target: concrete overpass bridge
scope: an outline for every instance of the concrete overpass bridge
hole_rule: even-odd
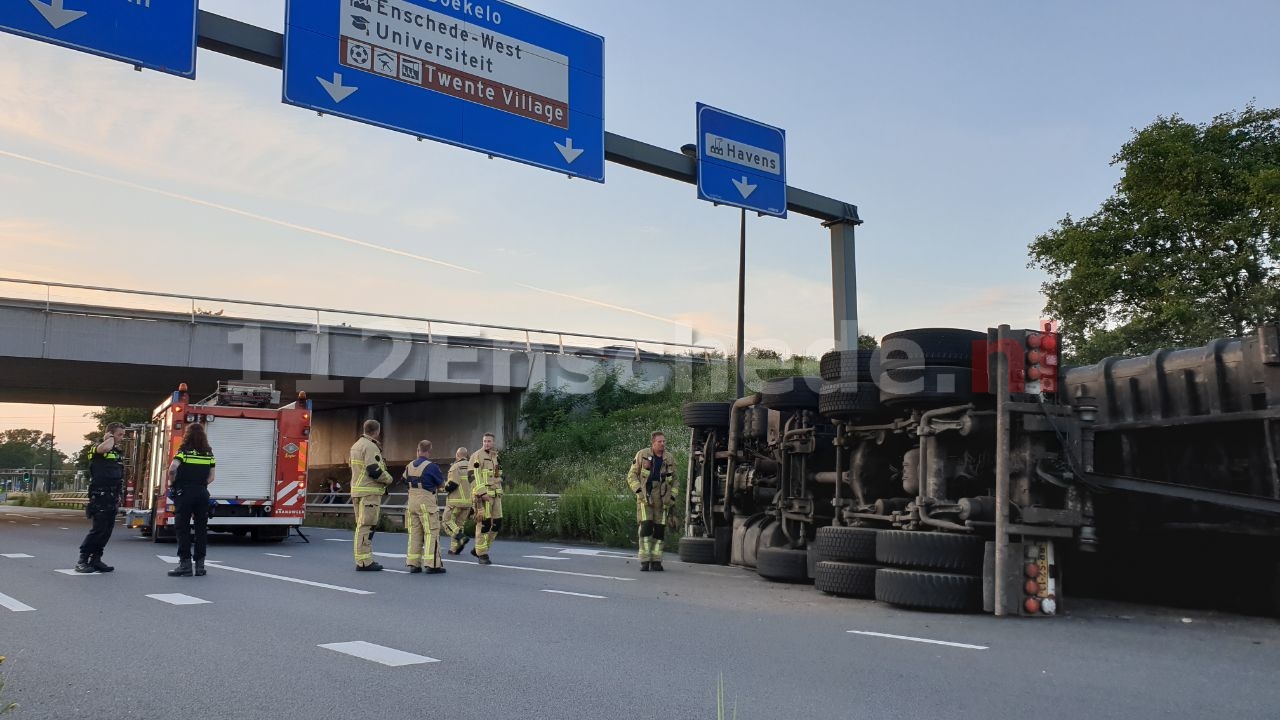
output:
[[[271,380],[287,399],[305,390],[315,406],[311,459],[313,467],[346,466],[346,452],[363,419],[373,417],[384,424],[386,456],[395,462],[412,459],[417,440],[429,436],[439,449],[474,445],[484,431],[495,431],[500,442],[515,434],[522,394],[541,388],[588,393],[602,369],[611,369],[655,390],[683,375],[677,368],[706,360],[706,348],[685,343],[449,321],[430,318],[0,278],[0,402],[45,403],[153,407],[185,381],[195,396],[212,391],[218,380]]]

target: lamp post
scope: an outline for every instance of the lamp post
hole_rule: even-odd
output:
[[[52,406],[53,410],[53,417],[51,426],[50,441],[50,445],[48,459],[48,469],[46,477],[46,493],[53,493],[53,487],[52,489],[56,430],[56,404]]]
[[[744,383],[745,371],[744,338],[745,296],[745,264],[746,242],[746,209],[741,209],[740,214],[738,291],[736,348],[737,368],[736,398],[742,398],[745,393]],[[681,153],[697,160],[697,147],[694,143],[681,146]]]

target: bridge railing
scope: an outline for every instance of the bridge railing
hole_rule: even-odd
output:
[[[402,333],[425,336],[428,342],[446,342],[450,344],[566,354],[582,354],[641,358],[648,354],[707,359],[717,348],[678,340],[660,340],[577,332],[565,330],[490,324],[429,317],[257,301],[0,277],[0,286],[8,294],[4,298],[53,312],[75,313],[77,306],[91,306],[97,314],[144,318],[185,319],[192,323],[264,322],[314,329],[317,334],[344,328],[356,332],[372,330],[391,334]],[[679,334],[691,336],[691,330],[682,328]]]

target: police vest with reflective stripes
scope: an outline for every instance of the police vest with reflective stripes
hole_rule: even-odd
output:
[[[90,448],[88,455],[92,480],[115,481],[123,478],[124,470],[122,455],[119,450],[115,447],[105,453],[98,453],[95,447]]]
[[[207,454],[192,450],[187,450],[176,453],[175,458],[180,464],[175,479],[175,486],[191,484],[202,486],[207,484],[210,473],[216,464],[215,459],[212,453]]]

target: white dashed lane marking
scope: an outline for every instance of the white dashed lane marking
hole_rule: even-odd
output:
[[[33,611],[36,609],[7,595],[0,593],[0,606],[14,612],[26,612]]]
[[[1,556],[6,558],[15,559],[22,559],[33,558],[33,556],[28,554],[22,553],[8,553],[0,555]]]
[[[939,645],[964,649],[981,650],[985,650],[990,649],[986,646],[975,645],[907,636],[896,635],[866,631],[851,630],[847,633],[867,636],[901,640],[906,641]]]
[[[169,594],[148,594],[146,597],[170,604],[175,605],[185,605],[208,604],[212,602],[210,601],[179,593],[173,593]]]
[[[596,599],[607,599],[607,596],[603,596],[590,594],[572,592],[548,589],[544,589],[540,592],[578,597]]]
[[[362,641],[321,644],[319,647],[378,663],[386,666],[397,667],[410,665],[441,662],[440,660]]]

